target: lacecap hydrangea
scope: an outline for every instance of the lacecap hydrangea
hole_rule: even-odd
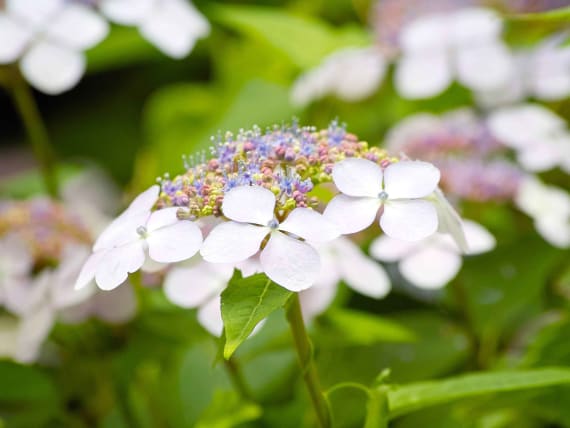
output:
[[[275,126],[264,131],[257,127],[234,135],[230,133],[213,138],[210,156],[202,155],[185,159],[186,172],[171,178],[167,175],[139,196],[101,235],[93,247],[93,253],[83,268],[76,285],[82,287],[94,278],[100,288],[111,289],[119,285],[132,273],[151,263],[176,263],[190,258],[199,252],[206,262],[235,266],[251,258],[258,260],[264,273],[276,283],[292,291],[300,291],[313,286],[321,268],[318,245],[367,228],[379,216],[381,229],[389,236],[410,241],[420,240],[438,231],[451,232],[458,241],[463,242],[460,220],[438,190],[439,170],[430,163],[392,157],[383,150],[360,140],[335,121],[327,128],[302,127],[295,123],[290,126]],[[340,193],[328,201],[335,187]],[[329,192],[319,191],[328,186]]]

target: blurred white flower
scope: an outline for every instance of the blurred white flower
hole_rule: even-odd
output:
[[[116,23],[138,27],[141,35],[167,55],[173,58],[183,58],[191,52],[197,40],[208,35],[210,30],[210,25],[203,15],[197,10],[191,2],[184,0],[100,0],[100,8],[103,14]]]
[[[319,247],[319,252],[322,261],[320,274],[314,285],[310,288],[301,292],[299,296],[303,313],[306,320],[310,320],[326,310],[335,297],[339,281],[344,281],[350,288],[359,293],[372,298],[379,299],[385,296],[389,291],[391,286],[389,278],[381,265],[372,260],[363,253],[359,247],[346,237],[340,237]]]
[[[513,75],[502,88],[490,91],[482,91],[475,94],[479,103],[485,107],[489,108],[520,101],[530,96],[542,100],[552,101],[562,99],[570,95],[570,47],[562,45],[566,35],[560,35],[549,39],[535,48],[515,53],[515,65]]]
[[[326,58],[320,65],[301,75],[295,82],[291,92],[291,99],[293,104],[301,106],[308,105],[313,101],[328,95],[334,95],[343,100],[351,102],[357,102],[370,96],[381,85],[386,69],[386,61],[380,51],[372,46],[365,48],[359,48],[345,49],[334,53]]]
[[[490,132],[502,143],[516,151],[518,161],[527,171],[538,172],[545,171],[560,166],[565,172],[570,173],[570,134],[563,119],[559,117],[544,107],[537,104],[525,104],[511,107],[506,107],[496,110],[489,116],[488,121]]]
[[[412,99],[432,97],[444,91],[455,78],[465,86],[473,90],[486,91],[502,88],[511,77],[513,70],[513,57],[501,39],[502,24],[498,15],[489,9],[472,7],[446,13],[429,14],[416,19],[406,26],[400,36],[400,41],[402,54],[396,65],[395,84],[398,91],[403,97]]]
[[[19,61],[20,70],[28,82],[37,89],[47,94],[59,94],[75,86],[85,72],[85,58],[83,52],[97,44],[106,37],[108,30],[108,23],[89,7],[78,3],[64,0],[5,0],[4,11],[0,12],[0,64],[7,64]]]
[[[26,283],[33,266],[33,261],[31,255],[16,237],[8,235],[0,240],[0,305],[2,305],[6,299],[5,297],[8,288],[13,288]]]
[[[402,275],[406,280],[420,288],[427,289],[438,289],[442,287],[455,277],[461,268],[462,262],[461,250],[449,235],[437,233],[421,241],[412,243],[391,238],[385,235],[380,236],[374,240],[370,248],[370,253],[372,257],[385,262],[399,262],[398,267]],[[496,242],[493,236],[482,226],[466,219],[463,224],[463,229],[470,249],[468,254],[479,254],[492,250],[495,246]]]
[[[532,218],[536,229],[541,236],[552,245],[561,248],[566,248],[570,246],[570,195],[561,189],[554,186],[549,186],[542,183],[534,177],[529,176],[522,183],[516,196],[515,201],[516,205],[524,212]]]
[[[154,262],[165,263],[173,263],[190,258],[197,252],[202,242],[202,233],[196,224],[188,220],[179,220],[177,216],[178,208],[172,207],[150,212],[159,197],[159,187],[155,185],[148,189],[136,198],[127,209],[104,230],[93,246],[93,253],[86,262],[76,282],[76,288],[82,288],[95,278],[96,283],[101,289],[108,290],[115,288],[125,281],[129,274],[139,270],[145,262],[145,253],[148,249],[149,256]]]
[[[260,251],[262,243],[267,238],[266,243],[259,256],[261,265],[268,277],[278,284],[292,291],[299,291],[310,287],[317,278],[320,268],[319,254],[315,248],[300,238],[316,243],[329,241],[339,236],[336,228],[319,213],[307,208],[296,208],[280,223],[275,217],[276,196],[269,190],[258,186],[240,186],[232,189],[225,194],[222,206],[223,215],[231,220],[220,224],[213,229],[205,240],[200,252],[206,261],[214,263],[237,263],[245,260]]]
[[[366,228],[374,221],[380,208],[384,208],[380,218],[380,226],[385,233],[394,238],[413,241],[425,238],[437,230],[438,222],[436,208],[432,202],[424,199],[435,191],[440,178],[439,170],[429,163],[418,161],[402,161],[391,164],[383,170],[375,163],[366,159],[350,158],[335,165],[332,173],[334,182],[341,193],[331,200],[325,210],[324,215],[338,225],[341,232],[345,234],[357,232]]]
[[[79,291],[73,289],[74,281],[89,252],[88,247],[73,245],[65,248],[58,266],[53,269],[45,268],[34,278],[29,277],[27,282],[8,282],[5,286],[4,307],[19,318],[18,343],[14,358],[22,362],[30,362],[35,360],[42,344],[50,332],[57,318],[59,312],[67,308],[80,304],[90,298],[95,291],[95,287],[86,287]]]
[[[205,262],[200,256],[196,256],[191,260],[175,266],[170,269],[166,275],[164,283],[164,291],[168,299],[178,306],[185,308],[198,308],[198,320],[202,326],[214,336],[221,336],[223,329],[223,323],[220,308],[220,294],[226,287],[232,275],[234,269],[232,264],[216,264]]]

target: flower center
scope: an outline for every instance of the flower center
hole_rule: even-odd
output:
[[[267,225],[270,229],[275,230],[279,227],[279,223],[277,219],[275,218],[273,218]]]
[[[389,196],[387,192],[383,191],[382,191],[378,194],[378,198],[383,202],[387,200]]]
[[[138,235],[142,238],[146,238],[146,237],[148,233],[146,227],[141,225],[142,226],[137,227],[136,231]]]

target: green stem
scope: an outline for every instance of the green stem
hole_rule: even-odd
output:
[[[313,357],[313,350],[312,345],[306,331],[298,295],[294,294],[290,300],[286,312],[297,353],[303,376],[308,391],[321,428],[331,428],[331,421],[330,410],[327,403],[321,388],[316,366]]]
[[[58,197],[58,187],[55,166],[55,154],[49,140],[48,134],[30,87],[17,70],[13,70],[11,82],[11,91],[12,97],[26,131],[36,158],[39,164],[47,192],[52,197]]]
[[[243,398],[249,401],[254,401],[252,394],[251,394],[243,376],[241,369],[234,356],[229,359],[224,359],[224,363],[232,383],[241,396]]]

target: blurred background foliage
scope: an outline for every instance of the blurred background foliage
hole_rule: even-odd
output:
[[[345,46],[364,46],[373,39],[368,23],[369,0],[211,2],[203,0],[194,2],[212,23],[212,35],[198,43],[191,55],[180,61],[168,60],[130,28],[116,27],[105,41],[88,53],[88,73],[75,89],[57,97],[35,93],[58,156],[67,166],[60,169],[61,176],[71,175],[78,165],[94,163],[103,167],[123,187],[133,193],[142,190],[165,172],[174,175],[183,171],[182,155],[207,150],[213,134],[257,125],[263,127],[297,118],[303,123],[323,128],[336,117],[362,139],[378,145],[389,127],[406,116],[419,111],[441,112],[473,103],[469,92],[455,84],[437,98],[414,102],[397,97],[389,77],[374,96],[356,104],[327,97],[303,110],[290,104],[289,89],[298,73],[318,64],[327,55]],[[237,354],[255,401],[245,401],[236,394],[221,364],[213,365],[217,352],[216,344],[197,323],[194,312],[175,308],[154,290],[141,290],[142,307],[135,322],[115,329],[93,321],[78,327],[58,326],[53,338],[70,351],[63,370],[0,362],[0,426],[13,427],[65,426],[138,427],[277,427],[310,426],[310,412],[282,312],[274,313],[261,333],[244,344]],[[387,298],[376,302],[341,290],[333,307],[311,328],[324,387],[348,380],[369,384],[384,368],[390,368],[390,383],[417,381],[471,370],[570,365],[570,270],[568,252],[550,247],[534,234],[529,220],[503,206],[465,206],[492,231],[500,245],[494,252],[468,259],[457,279],[439,296],[410,293],[403,278]],[[570,387],[559,387],[505,395],[495,394],[433,407],[394,421],[394,427],[472,427],[476,428],[570,426]],[[15,159],[13,166],[4,161],[1,168],[25,170],[30,163],[23,129],[6,93],[0,93],[0,150],[4,159]],[[508,21],[507,37],[512,43],[533,44],[544,34],[568,25],[568,14],[558,17]],[[335,415],[339,426],[362,426],[366,398],[352,391],[335,394]],[[40,190],[34,172],[5,181],[0,189],[6,194],[24,196]],[[570,118],[570,101],[548,103],[560,116]],[[567,176],[553,174],[552,181],[568,189]],[[519,226],[529,233],[522,237]]]

